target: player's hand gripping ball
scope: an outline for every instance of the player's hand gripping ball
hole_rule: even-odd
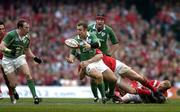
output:
[[[65,45],[71,48],[75,48],[73,49],[79,48],[79,43],[74,39],[66,39],[65,41]]]

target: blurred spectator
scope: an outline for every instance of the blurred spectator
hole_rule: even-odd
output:
[[[76,67],[78,63],[74,64],[68,64],[64,58],[69,53],[69,48],[64,46],[64,40],[75,35],[75,29],[76,23],[80,20],[84,20],[90,23],[94,22],[96,12],[100,9],[107,13],[107,24],[113,27],[120,42],[120,48],[116,55],[116,58],[131,66],[136,70],[141,72],[151,79],[157,79],[161,81],[166,79],[171,80],[172,84],[180,80],[180,62],[179,64],[180,54],[179,36],[180,27],[179,23],[180,19],[180,8],[178,3],[173,3],[157,1],[151,1],[151,4],[155,4],[156,11],[154,16],[148,21],[145,20],[139,12],[134,4],[126,4],[123,0],[118,2],[117,0],[113,3],[114,0],[106,0],[106,2],[100,3],[103,1],[92,1],[88,0],[84,2],[73,2],[69,0],[53,1],[43,0],[45,1],[27,0],[22,2],[12,0],[0,1],[0,19],[4,20],[9,31],[14,28],[18,19],[22,18],[28,20],[32,26],[31,33],[31,40],[33,52],[43,58],[44,64],[31,68],[37,85],[57,85],[61,86],[82,85],[89,85],[89,79],[85,79],[85,81],[79,81]],[[21,85],[26,83],[23,75],[18,75]],[[130,7],[126,9],[125,5],[130,5]],[[32,62],[29,62],[31,67]]]

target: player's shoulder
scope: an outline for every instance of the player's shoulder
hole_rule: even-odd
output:
[[[88,25],[88,30],[92,30],[95,26],[95,23],[92,23]]]
[[[16,35],[17,34],[16,30],[12,30],[8,32],[7,35]]]
[[[89,37],[92,38],[97,38],[97,36],[92,32],[87,32],[89,33]]]
[[[109,31],[112,31],[112,28],[110,26],[106,25],[105,24],[105,29]]]
[[[4,39],[7,38],[14,38],[18,36],[17,32],[15,31],[17,30],[12,30],[8,32],[7,32]]]

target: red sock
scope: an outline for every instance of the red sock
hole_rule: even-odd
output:
[[[142,83],[141,84],[146,87],[147,87],[153,91],[153,92],[157,92],[157,88],[156,88],[152,85],[151,85],[150,81],[146,80]]]
[[[151,91],[146,89],[144,89],[136,88],[136,90],[137,94],[142,95],[150,95],[151,93]]]
[[[13,89],[12,88],[8,88],[9,90],[9,96],[12,96],[13,94]]]
[[[0,86],[0,93],[2,93],[1,88]]]

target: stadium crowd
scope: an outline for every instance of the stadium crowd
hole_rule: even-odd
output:
[[[171,4],[167,3],[163,4],[158,2],[154,3],[157,9],[155,15],[149,20],[144,19],[137,9],[136,5],[132,4],[128,7],[125,7],[125,2],[118,2],[118,4],[113,4],[109,6],[110,3],[103,3],[95,1],[93,2],[81,2],[73,3],[61,1],[53,1],[39,2],[42,0],[29,0],[21,2],[20,0],[15,1],[11,0],[9,0],[0,4],[0,20],[4,20],[7,31],[12,30],[16,25],[17,20],[21,19],[25,19],[30,22],[31,28],[31,46],[32,50],[35,54],[43,59],[44,63],[35,67],[31,67],[32,73],[37,85],[57,85],[61,86],[84,85],[89,85],[89,79],[86,79],[80,82],[77,72],[77,63],[73,64],[68,64],[64,58],[68,55],[69,49],[64,44],[64,40],[75,35],[76,29],[76,23],[80,20],[85,20],[90,24],[94,22],[96,14],[100,8],[107,16],[106,20],[107,24],[111,26],[115,32],[119,40],[120,47],[115,57],[145,75],[150,79],[157,79],[161,81],[167,79],[171,81],[172,85],[176,84],[176,82],[180,81],[180,46],[179,42],[180,36],[180,10],[178,2],[175,4]],[[27,84],[24,76],[20,74],[18,77],[21,85]],[[4,82],[1,74],[0,76],[0,82]],[[30,66],[33,64],[29,60]]]

